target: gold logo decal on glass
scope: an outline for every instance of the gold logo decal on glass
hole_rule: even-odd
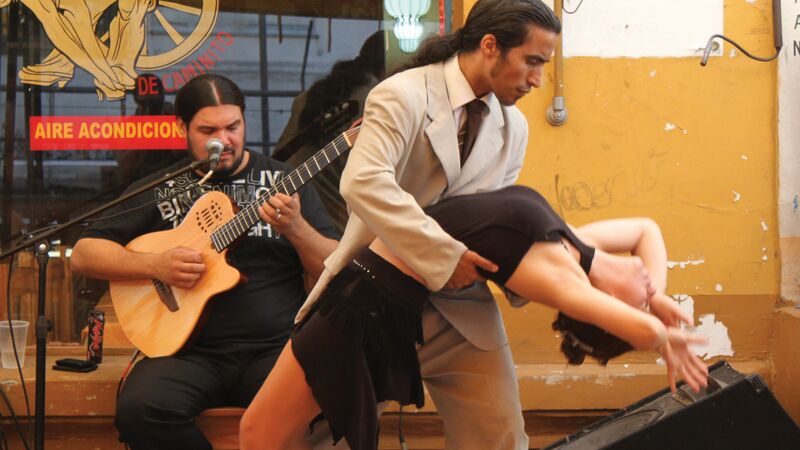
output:
[[[126,90],[134,89],[137,71],[151,71],[169,67],[189,56],[208,38],[216,22],[220,0],[19,0],[32,11],[41,23],[54,48],[40,63],[26,66],[19,73],[20,81],[25,84],[43,86],[55,85],[62,87],[73,79],[75,65],[85,70],[93,77],[99,100],[118,100],[124,97]],[[148,26],[156,21],[165,32],[172,44],[164,46],[148,46],[147,37]],[[101,31],[96,29],[100,17],[115,2],[119,8],[104,34],[97,36]],[[166,17],[165,13],[172,18],[186,16],[195,27],[188,33],[182,34]],[[8,5],[10,0],[0,0],[0,7]]]

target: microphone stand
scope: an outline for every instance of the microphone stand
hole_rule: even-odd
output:
[[[35,404],[34,415],[35,419],[34,450],[44,450],[45,381],[46,349],[46,337],[51,328],[50,321],[45,317],[46,295],[46,281],[47,267],[51,246],[50,237],[88,218],[115,206],[160,184],[187,172],[195,170],[208,163],[208,159],[192,162],[192,163],[142,186],[108,203],[79,216],[61,225],[49,229],[41,233],[27,236],[23,241],[4,253],[0,253],[0,261],[32,246],[39,266],[38,275],[38,293],[37,316],[35,329],[36,335]]]

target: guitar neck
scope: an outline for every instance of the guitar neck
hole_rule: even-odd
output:
[[[214,248],[219,252],[225,249],[260,220],[257,210],[259,206],[278,193],[283,193],[287,195],[292,195],[315,176],[352,147],[360,129],[360,125],[347,130],[290,173],[282,177],[262,195],[246,206],[228,222],[212,232],[211,237]]]

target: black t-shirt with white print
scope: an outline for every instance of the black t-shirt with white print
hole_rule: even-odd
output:
[[[229,291],[219,294],[209,302],[205,322],[201,325],[199,340],[204,344],[252,343],[284,345],[289,336],[295,316],[305,298],[303,279],[303,267],[297,253],[288,240],[271,229],[270,225],[259,220],[228,254],[229,263],[241,271],[245,281]],[[96,221],[83,233],[82,237],[109,239],[124,246],[134,238],[147,233],[171,229],[179,225],[196,197],[182,192],[201,178],[194,173],[186,173],[115,207],[107,215],[112,217]],[[202,187],[204,191],[215,190],[224,192],[240,207],[245,206],[267,191],[275,180],[291,171],[292,167],[249,150],[249,161],[243,171],[223,180],[209,180]],[[309,184],[299,190],[302,215],[306,221],[324,236],[339,239],[338,233],[330,221],[317,193]],[[130,191],[163,175],[167,168],[132,185]]]

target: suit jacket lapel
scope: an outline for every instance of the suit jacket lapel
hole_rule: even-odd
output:
[[[455,183],[451,183],[450,190],[455,190],[468,183],[481,173],[487,166],[494,164],[499,155],[503,145],[503,137],[502,129],[505,125],[500,103],[493,94],[489,94],[487,100],[489,107],[489,115],[481,122],[481,126],[474,145],[470,154],[461,170],[458,178]]]
[[[452,185],[459,176],[461,170],[457,140],[457,131],[444,79],[443,64],[434,64],[428,66],[425,73],[428,103],[427,108],[427,114],[431,122],[424,130],[429,140],[433,151],[440,161],[446,175],[448,186]]]

